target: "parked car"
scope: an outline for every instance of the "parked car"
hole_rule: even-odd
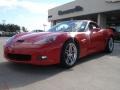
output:
[[[0,31],[0,35],[1,37],[3,32],[1,31]]]
[[[120,40],[120,32],[115,32],[115,40]]]
[[[109,28],[110,29],[112,29],[114,33],[114,39],[116,40],[120,40],[120,27],[116,28],[111,28],[113,27]]]
[[[0,36],[5,37],[11,37],[16,34],[20,32],[10,32],[0,31]]]
[[[34,30],[31,32],[43,32],[45,30]]]
[[[61,66],[69,68],[75,65],[77,60],[81,60],[78,58],[80,58],[84,57],[93,53],[104,51],[108,53],[111,53],[113,50],[114,46],[113,31],[110,29],[101,29],[95,22],[87,20],[76,21],[72,20],[74,21],[66,21],[58,24],[49,29],[49,32],[29,33],[24,33],[18,34],[9,39],[4,47],[4,54],[7,59],[11,62],[20,63],[30,64],[39,65],[43,65],[60,64]]]

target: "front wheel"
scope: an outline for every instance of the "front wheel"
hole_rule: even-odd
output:
[[[106,50],[104,50],[108,53],[112,53],[114,48],[114,39],[111,37],[110,37],[107,43]]]
[[[74,66],[78,58],[78,50],[76,44],[71,40],[69,41],[67,41],[64,45],[62,50],[61,59],[61,63],[62,67],[70,68],[70,67]]]

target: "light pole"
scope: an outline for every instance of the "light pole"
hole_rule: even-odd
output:
[[[45,32],[45,27],[48,25],[44,24],[43,23],[44,30]]]

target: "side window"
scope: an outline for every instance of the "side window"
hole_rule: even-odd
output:
[[[63,31],[67,29],[68,28],[70,27],[66,24],[63,24],[58,27],[56,29],[57,33],[59,31]]]
[[[82,32],[85,31],[87,24],[87,22],[83,22],[80,27],[78,31],[78,32]]]
[[[100,27],[95,23],[91,23],[89,24],[89,28],[90,30],[95,29]]]

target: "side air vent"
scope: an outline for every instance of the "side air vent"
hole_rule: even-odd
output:
[[[23,40],[17,40],[17,42],[21,43],[25,41]]]

